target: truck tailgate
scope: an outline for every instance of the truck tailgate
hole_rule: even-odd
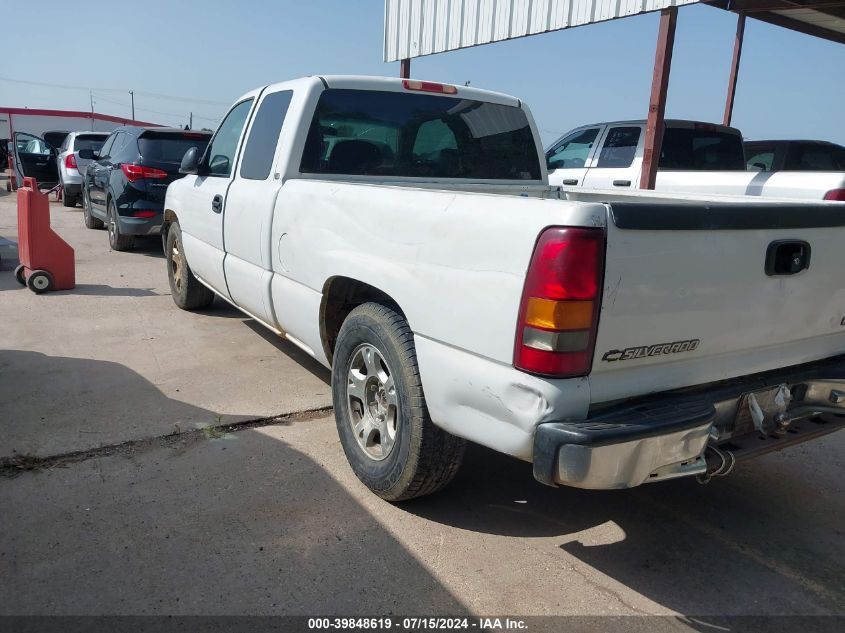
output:
[[[591,378],[591,401],[599,403],[640,394],[690,386],[815,360],[845,352],[845,209],[843,205],[798,203],[689,203],[615,202],[608,204],[607,249],[603,297]]]

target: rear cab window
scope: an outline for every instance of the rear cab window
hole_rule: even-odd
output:
[[[664,170],[693,171],[746,171],[746,164],[741,135],[717,129],[713,126],[697,125],[693,127],[667,127],[664,133],[659,164],[659,169]]]
[[[312,174],[366,175],[415,178],[445,178],[487,180],[541,180],[541,168],[534,138],[527,116],[521,108],[462,98],[395,92],[329,88],[321,93],[309,130],[300,167],[301,173]]]
[[[160,163],[180,164],[186,152],[194,146],[201,155],[205,150],[210,138],[210,134],[190,131],[178,132],[166,131],[168,132],[145,131],[138,140],[138,149],[142,159],[147,162]]]
[[[845,171],[845,148],[833,144],[806,142],[799,142],[790,144],[783,170],[800,171]]]

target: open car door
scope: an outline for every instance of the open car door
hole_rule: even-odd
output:
[[[40,187],[51,187],[58,183],[57,154],[56,150],[41,138],[24,132],[15,132],[12,144],[14,153],[14,169],[18,187],[22,186],[24,177],[33,177],[37,179]]]

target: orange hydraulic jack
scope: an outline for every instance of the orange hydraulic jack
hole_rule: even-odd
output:
[[[51,229],[49,200],[47,195],[40,193],[35,178],[25,177],[23,186],[17,189],[18,223],[18,244],[20,264],[15,271],[15,276],[19,283],[27,286],[34,292],[39,294],[52,290],[66,290],[75,288],[75,257],[73,248]]]

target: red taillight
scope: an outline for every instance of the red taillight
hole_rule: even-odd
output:
[[[602,286],[604,262],[604,233],[602,229],[554,227],[544,230],[537,242],[527,274],[521,302],[515,342],[514,366],[524,371],[559,378],[587,375],[590,371],[595,343]]]
[[[405,79],[403,81],[403,85],[406,90],[422,91],[454,95],[452,94],[457,94],[457,89],[455,86],[432,82],[411,80]]]
[[[121,169],[129,182],[134,182],[141,179],[160,179],[165,178],[169,175],[165,171],[157,169],[134,164],[125,164],[121,164]]]
[[[71,168],[75,169],[78,167],[75,155],[71,153],[66,156],[65,161],[65,168]]]
[[[142,210],[138,211],[133,211],[132,216],[139,218],[151,218],[157,216],[158,212],[150,210]]]
[[[824,197],[824,200],[833,201],[845,201],[845,189],[835,189],[827,192]]]

